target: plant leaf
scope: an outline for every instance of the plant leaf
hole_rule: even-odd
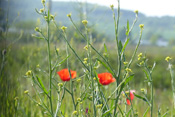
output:
[[[126,40],[122,49],[122,53],[123,53],[126,47],[129,42],[130,39],[128,37],[127,40]]]
[[[125,83],[125,85],[130,81],[133,79],[134,75],[133,73],[132,75],[131,75],[126,79],[124,83]]]
[[[151,68],[150,72],[151,74],[154,69],[156,65],[156,62],[154,62],[152,69]]]
[[[41,80],[37,75],[36,77],[42,89],[47,96],[48,93],[44,85]]]
[[[123,117],[124,117],[124,116],[123,112],[119,106],[120,105],[117,105],[120,112],[122,116]]]
[[[126,36],[130,35],[129,34],[130,29],[129,28],[129,20],[127,20],[127,25]]]
[[[150,81],[148,74],[146,71],[146,70],[143,69],[144,72],[148,81]]]
[[[116,107],[114,106],[109,110],[105,111],[105,114],[104,112],[102,116],[104,117],[108,115],[109,113],[110,115],[110,112]]]
[[[131,112],[132,109],[130,108],[126,116],[127,117],[128,117]]]
[[[107,53],[107,48],[105,42],[104,45],[105,53]]]
[[[148,106],[147,110],[145,112],[142,117],[146,117],[146,115],[148,112],[150,108],[150,106]]]
[[[121,53],[123,46],[121,40],[119,40],[119,47],[118,48],[120,53]]]
[[[44,40],[44,38],[43,37],[39,37],[35,35],[32,35],[32,37],[35,37],[33,38]]]
[[[135,96],[140,99],[148,103],[149,105],[149,101],[145,98],[141,96],[134,93],[133,92],[134,96]]]

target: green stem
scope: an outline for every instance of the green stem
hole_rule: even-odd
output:
[[[70,44],[66,38],[64,34],[63,35],[64,39],[67,43],[69,47],[75,55],[85,68],[89,71],[89,69],[83,62],[75,51]],[[58,30],[59,30],[59,29],[56,23],[54,22],[53,22]],[[61,32],[61,34],[62,34],[62,33]]]
[[[153,93],[154,95],[153,90],[153,81],[152,76],[148,67],[147,68],[147,64],[145,62],[145,67],[149,76],[150,81],[151,85],[151,117],[153,117],[153,104],[154,96]]]
[[[153,117],[153,96],[154,98],[153,91],[153,80],[151,83],[151,117]],[[151,77],[151,79],[152,79],[152,78]]]
[[[111,70],[111,72],[112,70],[115,78],[117,76],[114,70],[106,59],[93,47],[91,43],[89,43],[89,44],[94,51],[107,63]],[[72,19],[71,17],[70,20],[72,23],[74,27],[79,33],[83,38],[84,39],[87,41],[87,39],[81,32],[75,24]],[[88,71],[89,71],[89,70],[88,69]]]
[[[73,82],[70,69],[69,62],[69,58],[67,58],[67,66],[70,76],[71,81],[70,84],[71,89],[71,93],[70,93],[72,98],[74,109],[75,110],[76,110],[76,106],[74,97],[74,93],[73,89],[74,87],[73,86]],[[68,45],[69,47],[68,42],[69,41],[66,41],[66,52],[67,56],[69,56]],[[63,32],[64,34],[65,39],[67,40],[67,37],[65,32]]]
[[[121,71],[121,56],[119,48],[118,33],[119,25],[120,11],[120,0],[118,0],[118,12],[117,16],[118,14],[117,19],[117,23],[115,17],[115,13],[113,9],[112,8],[113,12],[113,14],[115,29],[115,33],[117,46],[118,60],[118,74],[116,80],[116,86],[117,88],[119,84],[119,80]],[[116,98],[114,110],[113,116],[117,115],[116,114],[118,100],[119,96],[118,91],[117,89],[115,97]]]
[[[175,109],[175,93],[174,80],[174,73],[172,68],[172,64],[170,63],[169,62],[169,66],[171,78],[171,82],[173,94],[173,109]]]
[[[37,104],[39,103],[34,99],[28,94],[27,94],[30,99],[31,100]],[[48,109],[43,106],[39,104],[39,106],[46,110],[51,114],[52,114]]]
[[[48,24],[47,28],[48,26],[47,30],[48,38],[47,36],[48,40],[47,38],[48,50],[48,55],[49,69],[49,83],[50,97],[49,98],[51,110],[52,116],[54,116],[53,113],[52,100],[52,69],[51,60],[50,47],[50,35],[49,22],[46,24]]]
[[[92,71],[92,62],[91,51],[90,44],[90,40],[88,36],[88,30],[86,26],[85,25],[86,35],[87,44],[88,46],[88,50],[87,54],[89,63],[88,62],[89,66],[89,71],[90,69],[89,73],[90,72],[89,76],[90,74],[90,80],[91,78],[92,86],[91,84],[92,88],[93,98],[92,97],[93,103],[94,117],[96,117],[96,111],[95,100],[95,96],[94,92],[95,94],[94,87],[94,83]]]
[[[143,29],[141,29],[139,40],[139,42],[138,42],[133,54],[127,66],[127,68],[130,68],[131,64],[133,61],[139,46],[141,41],[142,35],[142,33]]]

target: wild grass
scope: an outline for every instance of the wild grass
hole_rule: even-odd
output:
[[[19,44],[15,43],[12,47],[8,54],[6,68],[6,74],[4,78],[9,82],[7,83],[1,80],[1,89],[5,90],[1,90],[1,115],[6,116],[14,115],[21,116],[43,116],[45,115],[43,110],[29,99],[24,93],[25,90],[29,90],[29,94],[35,97],[33,89],[31,85],[31,78],[24,78],[25,74],[28,69],[32,69],[40,76],[42,76],[43,83],[48,83],[47,77],[37,70],[36,66],[39,64],[41,68],[47,68],[46,48],[46,44],[38,44],[34,43],[24,44]],[[161,113],[165,113],[168,109],[170,110],[173,102],[172,97],[171,83],[170,74],[168,70],[168,66],[165,60],[164,60],[167,55],[173,55],[173,48],[169,47],[170,48],[154,47],[154,46],[147,48],[141,45],[139,52],[143,52],[142,49],[147,52],[147,56],[151,65],[155,60],[157,64],[153,73],[154,83],[154,95],[155,99],[154,104],[154,115],[157,116],[158,109],[161,108]],[[137,94],[142,94],[140,90],[142,88],[148,89],[147,83],[144,83],[145,77],[142,70],[136,65],[138,62],[136,59],[133,64],[132,69],[135,75],[133,79],[130,84],[131,89],[135,89]],[[61,108],[66,114],[66,116],[70,116],[72,113],[73,106],[71,102],[71,97],[66,93]],[[142,101],[143,100],[138,99],[134,99],[133,104],[139,115],[143,114],[145,112],[147,104]],[[70,57],[71,61],[71,66],[73,70],[79,71],[78,76],[82,76],[83,72],[82,66],[74,56],[72,52]],[[116,58],[116,54],[112,46],[108,46],[110,44],[107,44],[108,48],[109,52],[109,60],[114,68],[118,64],[113,62]],[[81,85],[83,85],[85,81],[83,77],[81,82],[76,82],[76,88],[74,89],[76,97],[74,98],[79,98],[79,93],[82,89]],[[84,58],[85,51],[81,51],[85,44],[77,44],[80,46],[76,46],[76,44],[73,44],[74,47],[77,47],[77,52],[79,53],[80,57]],[[108,92],[111,92],[111,90],[115,89],[115,86],[111,84],[111,85],[103,88],[104,94],[109,96]],[[64,43],[57,44],[60,48],[59,55],[65,57],[65,52]],[[133,46],[130,46],[126,55],[128,57],[130,57],[133,50]],[[89,105],[88,99],[82,106],[82,108],[91,108],[90,103]],[[64,63],[56,70],[58,71],[61,69],[66,68],[66,63]],[[99,72],[107,71],[103,67],[99,67]],[[95,44],[98,50],[100,50],[102,44]],[[54,53],[54,44],[52,44],[51,53]],[[5,100],[9,100],[10,105],[4,104]],[[61,82],[59,76],[55,73],[57,79]],[[9,91],[8,98],[3,97]],[[7,107],[7,111],[3,110]],[[151,91],[147,90],[148,94]],[[5,87],[8,87],[8,91],[6,89]],[[120,97],[123,98],[125,101],[125,97]],[[149,50],[155,50],[153,51],[147,51]],[[164,53],[165,49],[167,53]],[[173,59],[175,56],[172,56]],[[66,85],[69,87],[69,84]],[[15,55],[18,54],[18,56]]]
[[[118,11],[116,16],[114,10],[114,5],[110,6],[113,13],[115,32],[116,37],[113,43],[109,43],[105,41],[94,43],[91,37],[87,19],[82,21],[81,30],[73,20],[70,13],[67,15],[74,28],[82,41],[78,42],[74,39],[70,38],[72,33],[67,33],[68,28],[64,26],[60,26],[55,22],[54,17],[49,11],[45,5],[45,0],[42,0],[43,9],[37,10],[35,11],[45,20],[45,28],[39,26],[35,28],[36,33],[32,36],[40,40],[30,42],[31,36],[26,36],[28,43],[15,43],[15,41],[8,39],[16,34],[7,31],[1,35],[6,39],[1,41],[6,47],[2,46],[0,84],[1,91],[0,95],[1,103],[1,116],[50,116],[54,117],[59,116],[122,116],[135,116],[133,117],[144,116],[174,116],[174,71],[173,67],[174,63],[174,57],[173,53],[174,49],[170,47],[169,48],[146,46],[140,46],[142,34],[144,30],[144,24],[139,25],[140,29],[138,41],[136,45],[130,45],[130,33],[134,27],[136,20],[137,22],[138,11],[135,11],[136,15],[136,18],[131,25],[127,21],[126,28],[126,42],[121,42],[118,36],[118,28],[120,21],[120,3],[118,0]],[[67,67],[69,81],[65,81],[63,76],[57,74],[58,71],[65,69]],[[22,31],[17,40],[24,38]],[[72,75],[72,71],[76,71],[76,79]],[[103,78],[98,77],[100,73],[104,73]],[[111,78],[115,79],[115,83],[111,80],[107,80]],[[130,95],[134,95],[134,100]],[[134,93],[129,91],[135,90]],[[51,27],[55,25],[55,29]],[[172,57],[165,58],[170,55]]]

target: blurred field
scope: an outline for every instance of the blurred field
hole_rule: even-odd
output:
[[[46,40],[33,38],[42,36],[39,31],[34,31],[35,27],[39,27],[42,31],[42,35],[48,35],[46,26],[48,19],[47,14],[45,19],[35,19],[35,21],[17,21],[11,14],[8,23],[8,17],[5,21],[6,11],[1,12],[5,14],[0,14],[3,18],[0,31],[0,71],[0,117],[42,117],[40,116],[48,117],[47,113],[39,104],[41,101],[37,94],[38,93],[42,96],[46,105],[50,105],[48,98],[38,87],[38,92],[36,92],[34,83],[31,78],[25,76],[28,70],[32,70],[32,73],[37,75],[42,81],[47,90],[49,90],[49,70],[48,53]],[[175,60],[175,53],[174,38],[170,39],[171,35],[167,33],[166,41],[168,46],[155,46],[157,41],[164,36],[158,35],[164,32],[161,30],[154,34],[149,28],[143,30],[143,36],[146,36],[147,41],[154,41],[148,45],[142,45],[143,39],[142,41],[135,58],[131,67],[134,77],[124,89],[124,91],[128,89],[135,90],[136,94],[143,95],[140,89],[142,88],[146,89],[147,95],[150,100],[151,96],[150,85],[146,80],[146,77],[143,70],[139,65],[140,62],[136,56],[141,52],[148,60],[148,67],[151,68],[155,61],[156,65],[152,75],[154,90],[154,116],[158,116],[158,114],[168,113],[164,116],[170,117],[168,116],[175,114],[173,107],[173,102],[170,72],[168,67],[168,63],[164,60],[168,56],[172,57],[173,70],[174,70]],[[114,70],[117,71],[118,64],[117,62],[117,52],[116,43],[114,37],[113,23],[111,23],[112,17],[112,11],[111,14],[111,19],[106,22],[111,22],[110,29],[107,26],[107,29],[110,33],[106,36],[106,30],[99,27],[105,27],[106,23],[104,22],[97,28],[94,27],[99,24],[89,23],[87,32],[92,44],[98,51],[102,55],[106,54],[106,58]],[[83,114],[87,107],[90,113],[93,113],[92,102],[92,93],[89,84],[90,81],[84,67],[77,58],[70,48],[69,49],[70,56],[69,61],[70,69],[77,72],[77,77],[73,81],[74,88],[73,89],[75,101],[84,92],[87,86],[87,92],[82,97],[84,96],[82,104],[77,106],[78,110],[83,110]],[[66,57],[66,43],[60,30],[62,23],[58,23],[58,30],[51,21],[49,33],[51,41],[51,60],[52,67],[55,65],[57,60],[62,62]],[[86,42],[70,23],[66,22],[68,27],[66,31],[69,43],[81,59],[82,60],[87,57],[87,52],[84,48],[87,44]],[[139,31],[139,24],[136,23],[136,29],[133,34],[129,35],[130,41],[126,47],[124,59],[128,62],[133,54],[138,39]],[[65,60],[53,73],[53,84],[51,85],[53,88],[51,100],[53,101],[53,108],[56,109],[57,97],[58,90],[55,88],[59,82],[63,83],[56,72],[68,67]],[[74,109],[70,94],[67,90],[61,106],[61,112],[57,115],[62,116],[61,113],[67,117],[72,116]],[[134,111],[138,113],[138,117],[143,115],[148,107],[148,104],[135,96],[133,103]],[[105,97],[111,95],[116,87],[116,82],[106,86],[100,85]],[[81,31],[83,35],[86,35],[86,31],[83,24],[81,22],[83,18],[83,13],[80,12],[75,22],[77,27]],[[131,107],[126,104],[126,97],[122,94],[119,99],[119,105],[124,113],[126,109],[128,113]],[[126,29],[120,27],[119,32],[119,39],[122,43],[126,37]],[[92,50],[92,62],[97,63],[96,58],[101,59],[99,55]],[[108,70],[102,65],[96,70],[97,73],[108,72]],[[115,99],[110,99],[108,105],[113,109]],[[70,82],[64,82],[65,87],[70,90],[72,85]],[[121,75],[123,76],[126,70],[122,62]],[[29,97],[23,92],[29,90]],[[97,83],[96,85],[94,92],[98,92]],[[121,20],[122,24],[126,23],[127,20]],[[132,18],[135,19],[135,13],[133,12]],[[141,14],[141,17],[145,20],[145,16]],[[147,117],[150,117],[150,112],[148,112]],[[104,47],[106,43],[107,53]],[[27,6],[29,1],[24,2]],[[58,55],[56,49],[59,48]],[[120,81],[123,81],[122,77],[120,77]],[[78,83],[77,79],[82,79]],[[13,5],[14,0],[9,6]],[[35,99],[38,104],[34,103]],[[32,4],[36,4],[34,0]],[[77,21],[78,17],[81,21]],[[101,13],[102,17],[105,14]],[[152,28],[151,24],[151,30],[157,27]],[[66,14],[63,15],[67,18]],[[64,5],[68,5],[65,2]],[[131,12],[125,12],[128,14]],[[145,24],[150,24],[149,22]]]
[[[3,77],[1,77],[1,83],[0,87],[1,91],[0,95],[1,103],[1,115],[7,116],[11,116],[15,114],[17,116],[41,116],[44,112],[23,94],[24,91],[28,89],[32,97],[35,97],[33,91],[31,79],[24,77],[27,70],[31,69],[40,76],[45,84],[49,84],[48,83],[47,75],[45,75],[35,67],[39,64],[41,68],[47,68],[42,71],[48,70],[47,56],[47,52],[46,45],[41,41],[40,43],[36,42],[22,43],[16,43],[9,47],[7,51]],[[153,75],[154,88],[155,92],[154,97],[155,97],[154,106],[155,110],[154,114],[157,115],[158,108],[160,107],[162,113],[166,112],[172,102],[171,84],[170,75],[168,70],[168,65],[164,58],[169,55],[173,58],[175,58],[174,54],[175,48],[171,47],[164,47],[144,46],[140,46],[138,53],[141,52],[145,54],[149,60],[148,64],[152,65],[156,61],[156,66]],[[132,89],[136,90],[136,93],[141,94],[140,89],[143,88],[148,88],[148,84],[144,82],[145,78],[143,71],[138,66],[138,61],[136,56],[134,63],[131,67],[135,75],[133,80],[131,81],[130,85]],[[52,44],[51,49],[52,57],[55,61],[55,47],[59,47],[60,51],[59,50],[60,60],[66,58],[65,51],[65,42],[57,42]],[[117,65],[115,61],[117,56],[116,51],[115,45],[107,42],[107,46],[109,54],[109,61],[114,69]],[[78,71],[78,76],[82,76],[83,72],[82,66],[83,67],[75,57],[73,53],[71,53],[70,62],[71,69]],[[133,103],[136,110],[139,114],[143,114],[147,107],[147,104],[142,101],[138,99],[134,99]],[[71,43],[78,54],[82,59],[85,57],[85,52],[82,48],[86,45],[82,43],[76,43],[76,40],[71,40]],[[63,102],[62,108],[70,117],[69,112],[72,112],[72,104],[69,98],[70,98],[66,92],[66,97]],[[129,46],[126,50],[126,60],[130,58],[133,52],[134,46]],[[110,90],[115,88],[113,83],[110,85],[103,88],[106,97],[111,92]],[[102,53],[104,52],[103,43],[94,43],[95,47]],[[76,92],[80,92],[81,88],[81,83],[85,83],[83,79],[80,83],[76,83],[76,87],[75,92],[77,98],[79,94],[76,94]],[[66,68],[66,63],[65,63],[58,67],[58,71],[62,69],[62,68]],[[98,70],[99,73],[106,71],[102,65]],[[83,105],[84,108],[89,107],[88,102],[85,102]],[[55,72],[55,79],[60,81],[59,77]],[[94,55],[92,58],[94,59],[99,56]],[[69,87],[69,83],[65,84]],[[3,45],[0,46],[3,47]],[[149,95],[149,89],[148,92]]]

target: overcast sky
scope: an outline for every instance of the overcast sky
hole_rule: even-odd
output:
[[[120,6],[122,9],[133,10],[131,11],[137,10],[143,13],[148,16],[175,16],[175,0],[120,0]],[[114,6],[117,6],[117,0],[52,0],[55,1],[86,1],[88,2],[97,4],[107,6],[111,6],[109,5],[114,4]]]

